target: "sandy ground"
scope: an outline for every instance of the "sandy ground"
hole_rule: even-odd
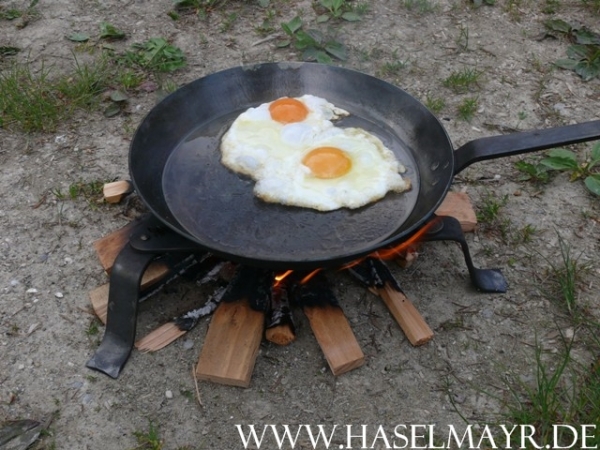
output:
[[[468,192],[477,210],[484,209],[490,200],[507,198],[497,217],[507,234],[503,237],[496,227],[481,227],[467,237],[477,266],[501,268],[510,285],[506,294],[480,294],[471,286],[460,252],[454,244],[427,244],[410,270],[394,269],[405,290],[435,332],[435,339],[423,347],[413,348],[378,299],[343,275],[334,275],[336,292],[366,357],[365,366],[336,378],[331,374],[304,316],[297,311],[298,340],[286,348],[262,343],[250,387],[244,389],[203,382],[199,386],[203,406],[197,403],[192,375],[209,323],[208,318],[178,342],[155,354],[134,353],[117,381],[84,367],[98,345],[104,329],[94,335],[88,292],[107,281],[91,243],[129,222],[124,207],[61,197],[75,183],[128,178],[127,148],[137,125],[158,100],[157,92],[131,94],[131,114],[108,119],[99,112],[80,115],[51,134],[27,134],[0,128],[0,420],[54,418],[37,448],[78,449],[130,449],[139,445],[134,434],[156,426],[164,449],[243,449],[235,424],[333,425],[393,429],[397,424],[482,425],[496,423],[510,397],[506,379],[515,378],[530,384],[535,383],[535,348],[540,345],[551,368],[562,346],[560,334],[575,335],[574,354],[585,364],[591,361],[584,341],[562,307],[539,292],[550,287],[549,264],[560,264],[560,238],[570,246],[573,255],[588,267],[578,288],[578,302],[598,319],[599,231],[600,203],[580,182],[570,182],[566,174],[557,175],[547,186],[523,182],[513,164],[519,156],[474,165],[457,176],[452,190]],[[584,83],[575,73],[554,68],[553,62],[564,56],[569,43],[562,39],[539,39],[546,18],[541,1],[500,2],[476,9],[464,2],[438,2],[436,10],[424,13],[399,1],[374,1],[361,21],[329,23],[349,49],[349,61],[338,64],[384,78],[425,102],[429,98],[445,98],[445,107],[438,113],[455,145],[508,130],[540,128],[600,119],[600,78]],[[239,64],[300,59],[299,55],[256,33],[267,13],[253,3],[234,3],[227,12],[216,10],[205,19],[190,15],[176,22],[166,15],[173,3],[155,0],[94,2],[51,0],[36,5],[41,17],[18,29],[12,21],[0,20],[0,45],[21,47],[17,60],[44,61],[57,72],[71,70],[78,45],[64,38],[75,31],[95,35],[103,20],[126,32],[129,39],[115,45],[122,48],[158,35],[165,37],[185,52],[189,65],[172,76],[178,85]],[[137,335],[145,334],[191,305],[197,305],[208,292],[184,281],[142,304]],[[279,24],[300,14],[308,25],[317,17],[309,2],[273,2],[275,32],[280,35]],[[473,92],[458,95],[442,85],[444,78],[467,67],[483,73]],[[562,2],[555,17],[597,28],[598,20],[576,1]],[[459,119],[456,107],[466,97],[478,96],[478,110],[470,122]],[[516,238],[529,225],[536,228],[529,243]],[[344,433],[334,438],[331,449],[347,445]],[[386,448],[385,441],[368,439],[368,448]],[[305,434],[295,448],[313,448]],[[400,60],[407,66],[397,71],[384,70]],[[575,147],[583,157],[592,144]],[[230,12],[238,16],[225,31]]]

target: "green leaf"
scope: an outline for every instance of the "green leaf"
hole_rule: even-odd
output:
[[[291,40],[289,39],[284,39],[276,42],[276,46],[279,48],[283,48],[287,47],[291,44]]]
[[[307,48],[306,49],[302,55],[302,59],[305,61],[317,61],[318,59],[319,53],[324,53],[312,46]]]
[[[576,162],[574,163],[571,159],[556,157],[549,158],[541,159],[540,164],[541,164],[554,170],[576,170],[578,167]]]
[[[342,44],[338,42],[333,41],[329,42],[325,45],[325,51],[329,54],[338,59],[342,61],[346,61],[348,57],[347,51],[346,47]]]
[[[318,24],[319,23],[324,23],[328,21],[329,21],[330,18],[329,15],[325,14],[321,14],[323,15],[319,15],[316,20]]]
[[[583,60],[585,61],[580,61],[574,69],[577,74],[582,77],[584,81],[589,81],[598,76],[600,76],[600,58],[592,61]]]
[[[554,64],[558,67],[569,70],[575,70],[579,62],[579,61],[571,59],[558,59]]]
[[[67,39],[74,42],[81,42],[79,43],[87,42],[90,38],[87,34],[83,33],[72,33],[71,35],[67,36]]]
[[[343,13],[341,17],[345,20],[351,22],[360,21],[361,19],[360,15],[355,12],[351,11]]]
[[[16,55],[20,50],[18,47],[6,46],[0,46],[0,56],[9,56]]]
[[[545,27],[550,30],[559,32],[564,33],[570,33],[572,29],[571,25],[565,21],[561,19],[552,19],[545,22],[544,23]]]
[[[600,34],[594,32],[588,29],[584,28],[584,29],[574,32],[576,44],[580,44],[589,45],[600,44]]]
[[[263,8],[265,8],[269,6],[270,4],[270,0],[258,0],[259,6]]]
[[[105,39],[119,40],[125,38],[125,33],[119,30],[115,27],[107,22],[101,22],[100,27],[101,31],[100,38]]]
[[[317,62],[324,64],[331,64],[332,62],[332,60],[327,53],[323,52],[324,51],[319,51],[317,54],[317,59],[316,57]]]
[[[578,60],[587,59],[591,56],[590,53],[590,47],[586,45],[572,45],[567,48],[567,56],[572,59]]]
[[[600,174],[595,174],[587,177],[584,181],[584,183],[589,190],[593,193],[599,196],[600,196]]]
[[[302,26],[302,21],[300,17],[296,16],[295,18],[286,23],[285,22],[281,24],[282,27],[286,33],[287,34],[291,36],[299,30]]]
[[[577,155],[572,151],[562,148],[556,148],[548,151],[547,156],[552,157],[563,158],[572,160],[576,165],[577,163]]]
[[[592,161],[596,162],[599,161],[600,161],[600,142],[597,142],[592,149],[591,154]]]

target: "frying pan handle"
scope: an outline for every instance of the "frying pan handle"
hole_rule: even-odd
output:
[[[511,134],[481,138],[469,142],[457,149],[454,153],[455,168],[454,174],[458,173],[471,164],[480,161],[547,149],[561,146],[600,139],[600,120],[597,120],[578,124],[546,129],[515,133]]]

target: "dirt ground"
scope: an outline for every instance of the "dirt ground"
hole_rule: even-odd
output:
[[[422,347],[412,347],[380,301],[343,274],[334,275],[336,293],[367,359],[363,367],[337,377],[332,376],[304,315],[297,311],[297,340],[287,348],[262,343],[249,389],[200,382],[201,407],[197,401],[192,371],[201,350],[209,319],[172,345],[154,354],[134,353],[116,381],[84,367],[99,343],[104,329],[95,334],[88,292],[107,281],[91,243],[131,221],[122,205],[101,204],[56,195],[75,183],[128,178],[127,155],[134,129],[158,100],[157,92],[130,92],[130,114],[107,118],[99,111],[79,115],[52,134],[27,134],[0,128],[0,420],[53,418],[36,448],[79,449],[131,449],[139,445],[135,435],[156,427],[164,449],[243,449],[235,424],[369,425],[433,424],[437,426],[498,423],[510,397],[507,379],[535,384],[535,350],[539,345],[551,368],[562,348],[561,335],[574,336],[574,355],[587,365],[593,360],[578,329],[561,306],[540,292],[552,286],[549,267],[561,264],[560,242],[567,243],[574,258],[587,267],[577,288],[578,302],[600,321],[600,300],[597,295],[600,270],[600,201],[579,182],[570,182],[566,173],[543,185],[523,181],[514,164],[518,159],[535,160],[534,154],[471,165],[456,178],[452,190],[467,192],[479,212],[494,202],[504,202],[493,225],[482,224],[467,238],[477,267],[501,268],[510,285],[506,294],[481,294],[473,288],[457,245],[427,243],[413,267],[393,269],[406,291],[435,333],[435,339]],[[437,113],[456,147],[476,138],[517,130],[548,127],[600,119],[600,78],[585,82],[573,72],[555,68],[552,62],[564,57],[569,44],[565,38],[544,38],[544,21],[554,16],[598,30],[598,17],[574,0],[561,1],[554,15],[542,11],[549,2],[497,0],[495,5],[473,8],[469,1],[433,2],[373,1],[359,22],[336,21],[317,25],[311,2],[272,1],[274,36],[257,33],[268,12],[254,2],[233,2],[202,17],[186,14],[176,21],[166,15],[174,7],[170,1],[147,0],[94,2],[51,0],[38,3],[39,17],[21,28],[9,20],[0,20],[0,45],[20,47],[16,60],[42,61],[58,73],[72,69],[77,45],[64,37],[76,32],[95,35],[101,22],[108,22],[127,33],[127,40],[113,44],[119,49],[160,35],[184,51],[188,65],[171,77],[179,85],[225,68],[257,62],[300,60],[295,50],[275,46],[282,34],[279,25],[300,14],[305,24],[333,30],[349,50],[348,60],[337,64],[383,78],[422,100],[444,98],[445,106]],[[143,335],[201,300],[206,293],[182,281],[142,304],[137,333]],[[457,94],[443,84],[449,75],[467,67],[483,73],[472,92]],[[478,97],[478,107],[471,121],[461,120],[456,108],[467,97]],[[574,146],[583,158],[592,144]],[[306,438],[295,448],[313,448]],[[344,447],[343,435],[330,448]],[[529,241],[518,237],[533,229]],[[431,12],[418,6],[437,4]],[[386,448],[381,440],[369,448]]]

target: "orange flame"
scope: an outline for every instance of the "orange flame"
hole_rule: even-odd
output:
[[[366,258],[371,257],[382,259],[392,259],[401,256],[401,253],[410,249],[414,244],[418,243],[421,239],[432,227],[438,223],[440,219],[437,217],[422,227],[413,235],[410,238],[394,247],[378,250],[368,255],[345,264],[346,265],[341,266],[339,270],[343,270],[348,269],[360,263]]]
[[[438,223],[440,219],[436,217],[420,229],[408,239],[394,247],[383,249],[378,250],[368,256],[376,257],[382,259],[391,259],[400,256],[401,253],[407,250],[412,246],[421,240],[421,239],[432,227]]]
[[[322,270],[319,268],[317,268],[305,276],[300,282],[300,284],[304,284],[308,282],[311,279],[319,272]]]
[[[273,287],[276,287],[279,286],[292,272],[293,274],[293,270],[288,270],[280,274],[274,276],[274,277],[275,283],[274,281]]]

